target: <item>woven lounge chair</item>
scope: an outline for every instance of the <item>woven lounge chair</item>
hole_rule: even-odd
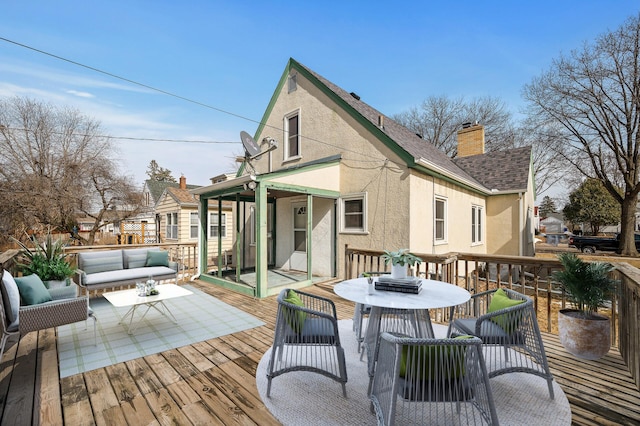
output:
[[[482,341],[478,338],[467,336],[455,339],[409,338],[384,332],[381,336],[378,359],[370,397],[379,425],[422,425],[426,424],[443,425],[471,424],[476,425],[498,425],[496,410],[482,353]]]
[[[336,310],[334,303],[329,299],[296,290],[283,289],[278,296],[278,308],[273,346],[267,372],[268,381],[267,396],[270,396],[271,385],[272,379],[287,372],[304,371],[316,372],[340,382],[345,398],[347,377],[344,351],[340,343]]]
[[[78,286],[74,284],[65,287],[48,290],[52,300],[48,302],[26,306],[20,306],[20,297],[17,285],[11,274],[3,269],[0,287],[0,307],[2,335],[0,346],[0,361],[2,357],[7,341],[12,335],[20,336],[32,331],[41,330],[86,320],[90,318],[94,319],[94,345],[96,342],[96,317],[90,308],[87,296],[78,297]]]
[[[554,399],[553,382],[553,377],[550,371],[533,305],[533,300],[525,295],[509,289],[499,289],[486,291],[472,296],[471,300],[465,305],[459,308],[455,318],[450,324],[449,335],[454,336],[462,334],[474,335],[482,339],[485,349],[485,355],[489,377],[515,372],[523,372],[537,375],[547,380],[550,398]]]

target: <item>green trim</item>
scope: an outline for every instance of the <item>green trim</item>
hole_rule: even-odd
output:
[[[207,264],[208,242],[207,230],[208,228],[207,222],[208,218],[208,199],[200,198],[200,202],[201,215],[200,220],[203,225],[200,234],[199,244],[200,252],[200,273],[207,272]]]
[[[256,271],[256,296],[260,298],[267,296],[268,280],[267,231],[267,188],[263,185],[259,185],[255,190],[256,204],[255,215],[256,213],[256,254],[255,259],[256,263],[255,267]]]
[[[230,289],[243,294],[254,296],[254,288],[249,286],[240,284],[220,278],[207,274],[201,274],[200,280],[207,283],[212,284],[225,288]]]
[[[312,276],[312,251],[313,229],[313,196],[309,194],[307,196],[307,227],[306,231],[307,235],[306,242],[307,273],[307,280],[311,281],[313,277]]]
[[[338,191],[320,189],[297,185],[274,182],[267,181],[263,181],[257,187],[265,187],[269,189],[279,190],[303,194],[309,194],[322,197],[329,198],[340,198],[340,192]]]

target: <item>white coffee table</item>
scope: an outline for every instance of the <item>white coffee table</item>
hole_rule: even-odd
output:
[[[159,294],[151,296],[138,296],[136,289],[124,290],[104,293],[103,295],[114,307],[131,307],[122,317],[120,323],[124,324],[128,316],[129,319],[127,327],[129,334],[132,334],[145,317],[148,311],[153,308],[177,324],[177,320],[164,303],[163,301],[168,299],[186,296],[194,293],[177,285],[173,284],[164,284],[156,286]],[[142,306],[147,308],[142,315],[134,322],[134,318],[137,308]]]

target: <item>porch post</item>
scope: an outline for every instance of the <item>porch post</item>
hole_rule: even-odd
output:
[[[200,233],[199,237],[200,243],[200,248],[198,256],[198,269],[197,274],[208,273],[207,263],[208,243],[207,235],[208,223],[208,199],[201,196],[199,205],[200,227]]]
[[[307,239],[306,243],[307,265],[307,279],[312,281],[312,244],[313,212],[313,197],[310,193],[307,196]]]
[[[267,186],[263,183],[257,185],[255,191],[256,213],[256,294],[258,298],[267,297],[268,285],[268,269],[267,246],[268,242],[267,235]]]

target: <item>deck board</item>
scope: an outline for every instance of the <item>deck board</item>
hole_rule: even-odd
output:
[[[279,424],[262,403],[255,384],[255,373],[258,363],[272,341],[277,305],[276,298],[258,299],[196,281],[191,284],[229,304],[250,313],[265,322],[263,326],[61,379],[56,368],[55,333],[53,329],[28,334],[17,344],[10,342],[0,365],[0,423],[20,425],[43,424],[91,425],[96,424],[261,424]],[[619,353],[613,350],[599,361],[578,360],[564,351],[556,335],[542,333],[552,373],[571,403],[573,425],[640,425],[640,393]],[[353,304],[334,295],[331,285],[320,284],[307,290],[335,300],[339,319],[349,319],[353,312]]]

